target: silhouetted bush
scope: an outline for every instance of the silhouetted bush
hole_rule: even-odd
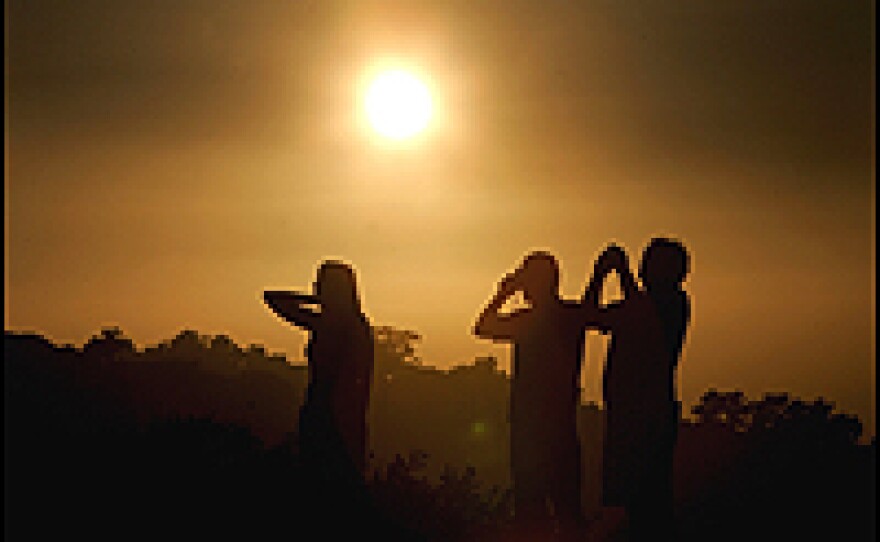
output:
[[[510,491],[498,487],[484,488],[477,479],[475,469],[469,467],[462,470],[446,465],[437,483],[430,481],[425,474],[429,454],[421,451],[412,451],[406,457],[398,455],[389,463],[375,472],[371,481],[371,493],[380,509],[393,513],[396,520],[408,530],[427,540],[449,540],[466,538],[476,532],[504,524],[510,519],[512,512]]]
[[[806,402],[784,393],[773,393],[756,400],[748,400],[742,392],[709,390],[692,410],[693,418],[683,424],[676,452],[676,487],[681,530],[688,538],[719,537],[732,540],[752,536],[756,533],[788,539],[873,539],[875,491],[874,468],[876,444],[860,445],[862,424],[855,416],[835,412],[833,405],[822,399]]]
[[[6,447],[7,534],[11,540],[87,537],[91,539],[255,539],[299,534],[309,540],[308,529],[346,525],[390,539],[437,540],[481,540],[510,523],[508,424],[509,379],[490,357],[445,372],[428,368],[417,358],[417,333],[386,328],[377,331],[375,379],[370,413],[374,471],[367,481],[372,508],[315,510],[305,489],[295,443],[296,422],[307,380],[306,369],[258,346],[242,347],[226,336],[209,337],[185,330],[169,341],[140,350],[119,328],[107,328],[79,348],[55,345],[41,336],[6,332],[4,344]],[[824,398],[809,403],[782,393],[751,400],[741,392],[709,390],[682,423],[675,459],[676,519],[683,539],[874,539],[876,438],[864,445],[858,418],[837,411]],[[581,405],[578,421],[583,456],[585,511],[589,518],[599,505],[603,412],[594,405]]]

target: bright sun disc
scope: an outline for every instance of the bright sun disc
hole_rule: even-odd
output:
[[[397,140],[405,139],[414,136],[425,129],[432,115],[432,106],[430,93],[424,83],[410,73],[399,70],[382,72],[370,84],[365,97],[365,109],[370,124],[376,132],[386,137]]]

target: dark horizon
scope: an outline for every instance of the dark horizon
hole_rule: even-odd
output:
[[[305,403],[308,371],[255,351],[245,353],[224,340],[202,343],[194,333],[179,337],[162,347],[135,353],[125,338],[110,330],[78,352],[49,347],[40,338],[6,334],[4,344],[8,518],[5,532],[35,537],[82,534],[96,540],[117,540],[121,531],[144,541],[172,533],[233,539],[274,536],[293,527],[298,534],[320,534],[343,525],[382,532],[387,540],[511,540],[510,527],[508,424],[509,379],[487,360],[443,373],[408,362],[410,335],[383,330],[377,336],[376,375],[370,418],[371,454],[366,482],[375,507],[368,518],[351,514],[357,511],[337,495],[332,506],[314,506],[299,462],[297,410]],[[707,393],[681,425],[675,460],[676,516],[682,540],[740,540],[749,533],[807,539],[817,536],[874,539],[876,441],[858,445],[858,421],[825,405],[779,395],[750,399],[731,393]],[[594,520],[600,497],[604,411],[593,405],[580,405],[577,418],[581,443],[584,514]],[[55,521],[38,521],[50,513]]]
[[[241,353],[262,356],[274,362],[282,362],[287,366],[305,371],[307,367],[307,360],[304,355],[292,356],[283,351],[271,349],[259,342],[239,343],[232,336],[225,334],[206,334],[190,327],[182,326],[177,333],[152,343],[136,343],[124,330],[114,325],[109,325],[97,330],[81,343],[70,343],[60,342],[37,330],[4,330],[5,338],[34,338],[45,341],[54,349],[82,353],[97,344],[109,339],[131,344],[134,354],[142,354],[173,346],[175,342],[197,340],[202,348],[210,349],[215,347],[228,348]],[[745,401],[759,401],[776,396],[788,396],[808,404],[827,405],[837,414],[857,419],[861,428],[858,442],[865,445],[876,440],[875,428],[867,424],[859,413],[845,410],[830,396],[796,397],[789,389],[768,390],[759,394],[747,394],[735,386],[721,388],[709,387],[703,390],[695,400],[683,403],[682,420],[689,423],[695,419],[693,409],[706,399],[707,394],[740,394]],[[445,368],[437,367],[421,357],[420,346],[423,337],[415,331],[390,327],[377,328],[380,343],[392,335],[407,337],[408,351],[405,363],[413,368],[441,375],[445,375],[471,367],[475,364],[489,366],[507,379],[511,377],[510,369],[504,365],[502,360],[493,355],[475,357],[471,362]],[[602,410],[603,402],[590,397],[585,393],[581,394],[581,404]],[[381,382],[383,375],[378,375],[376,382]]]

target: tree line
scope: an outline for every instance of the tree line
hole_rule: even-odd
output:
[[[105,328],[80,347],[57,345],[36,334],[6,332],[4,344],[7,480],[8,533],[72,528],[95,537],[165,535],[175,524],[195,535],[233,536],[285,528],[297,531],[295,430],[307,378],[306,369],[257,345],[242,347],[226,336],[205,336],[189,329],[162,343],[140,349],[118,328]],[[751,400],[739,391],[708,390],[683,421],[675,459],[676,513],[684,538],[743,538],[753,532],[790,537],[874,538],[876,439],[864,444],[859,418],[836,411],[828,400],[805,401],[780,392]],[[447,540],[485,537],[485,529],[500,528],[510,516],[507,407],[510,380],[491,357],[445,372],[427,367],[418,357],[416,332],[381,327],[375,331],[376,357],[370,418],[372,455],[370,487],[384,531],[398,538]],[[596,404],[582,404],[578,420],[583,459],[586,516],[599,505],[603,412]],[[154,521],[138,520],[149,509]],[[57,521],[36,521],[45,515]]]

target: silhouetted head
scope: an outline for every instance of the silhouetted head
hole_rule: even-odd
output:
[[[678,288],[689,272],[689,254],[683,244],[678,241],[667,238],[653,238],[643,252],[639,268],[639,276],[647,289],[671,289]]]
[[[355,273],[350,266],[342,262],[329,260],[322,263],[318,270],[314,285],[315,295],[319,298],[322,308],[331,310],[338,309],[359,309],[360,304]]]
[[[525,297],[532,303],[540,303],[558,296],[559,280],[559,268],[556,258],[547,252],[539,251],[530,254],[526,257],[519,271],[517,281]]]

